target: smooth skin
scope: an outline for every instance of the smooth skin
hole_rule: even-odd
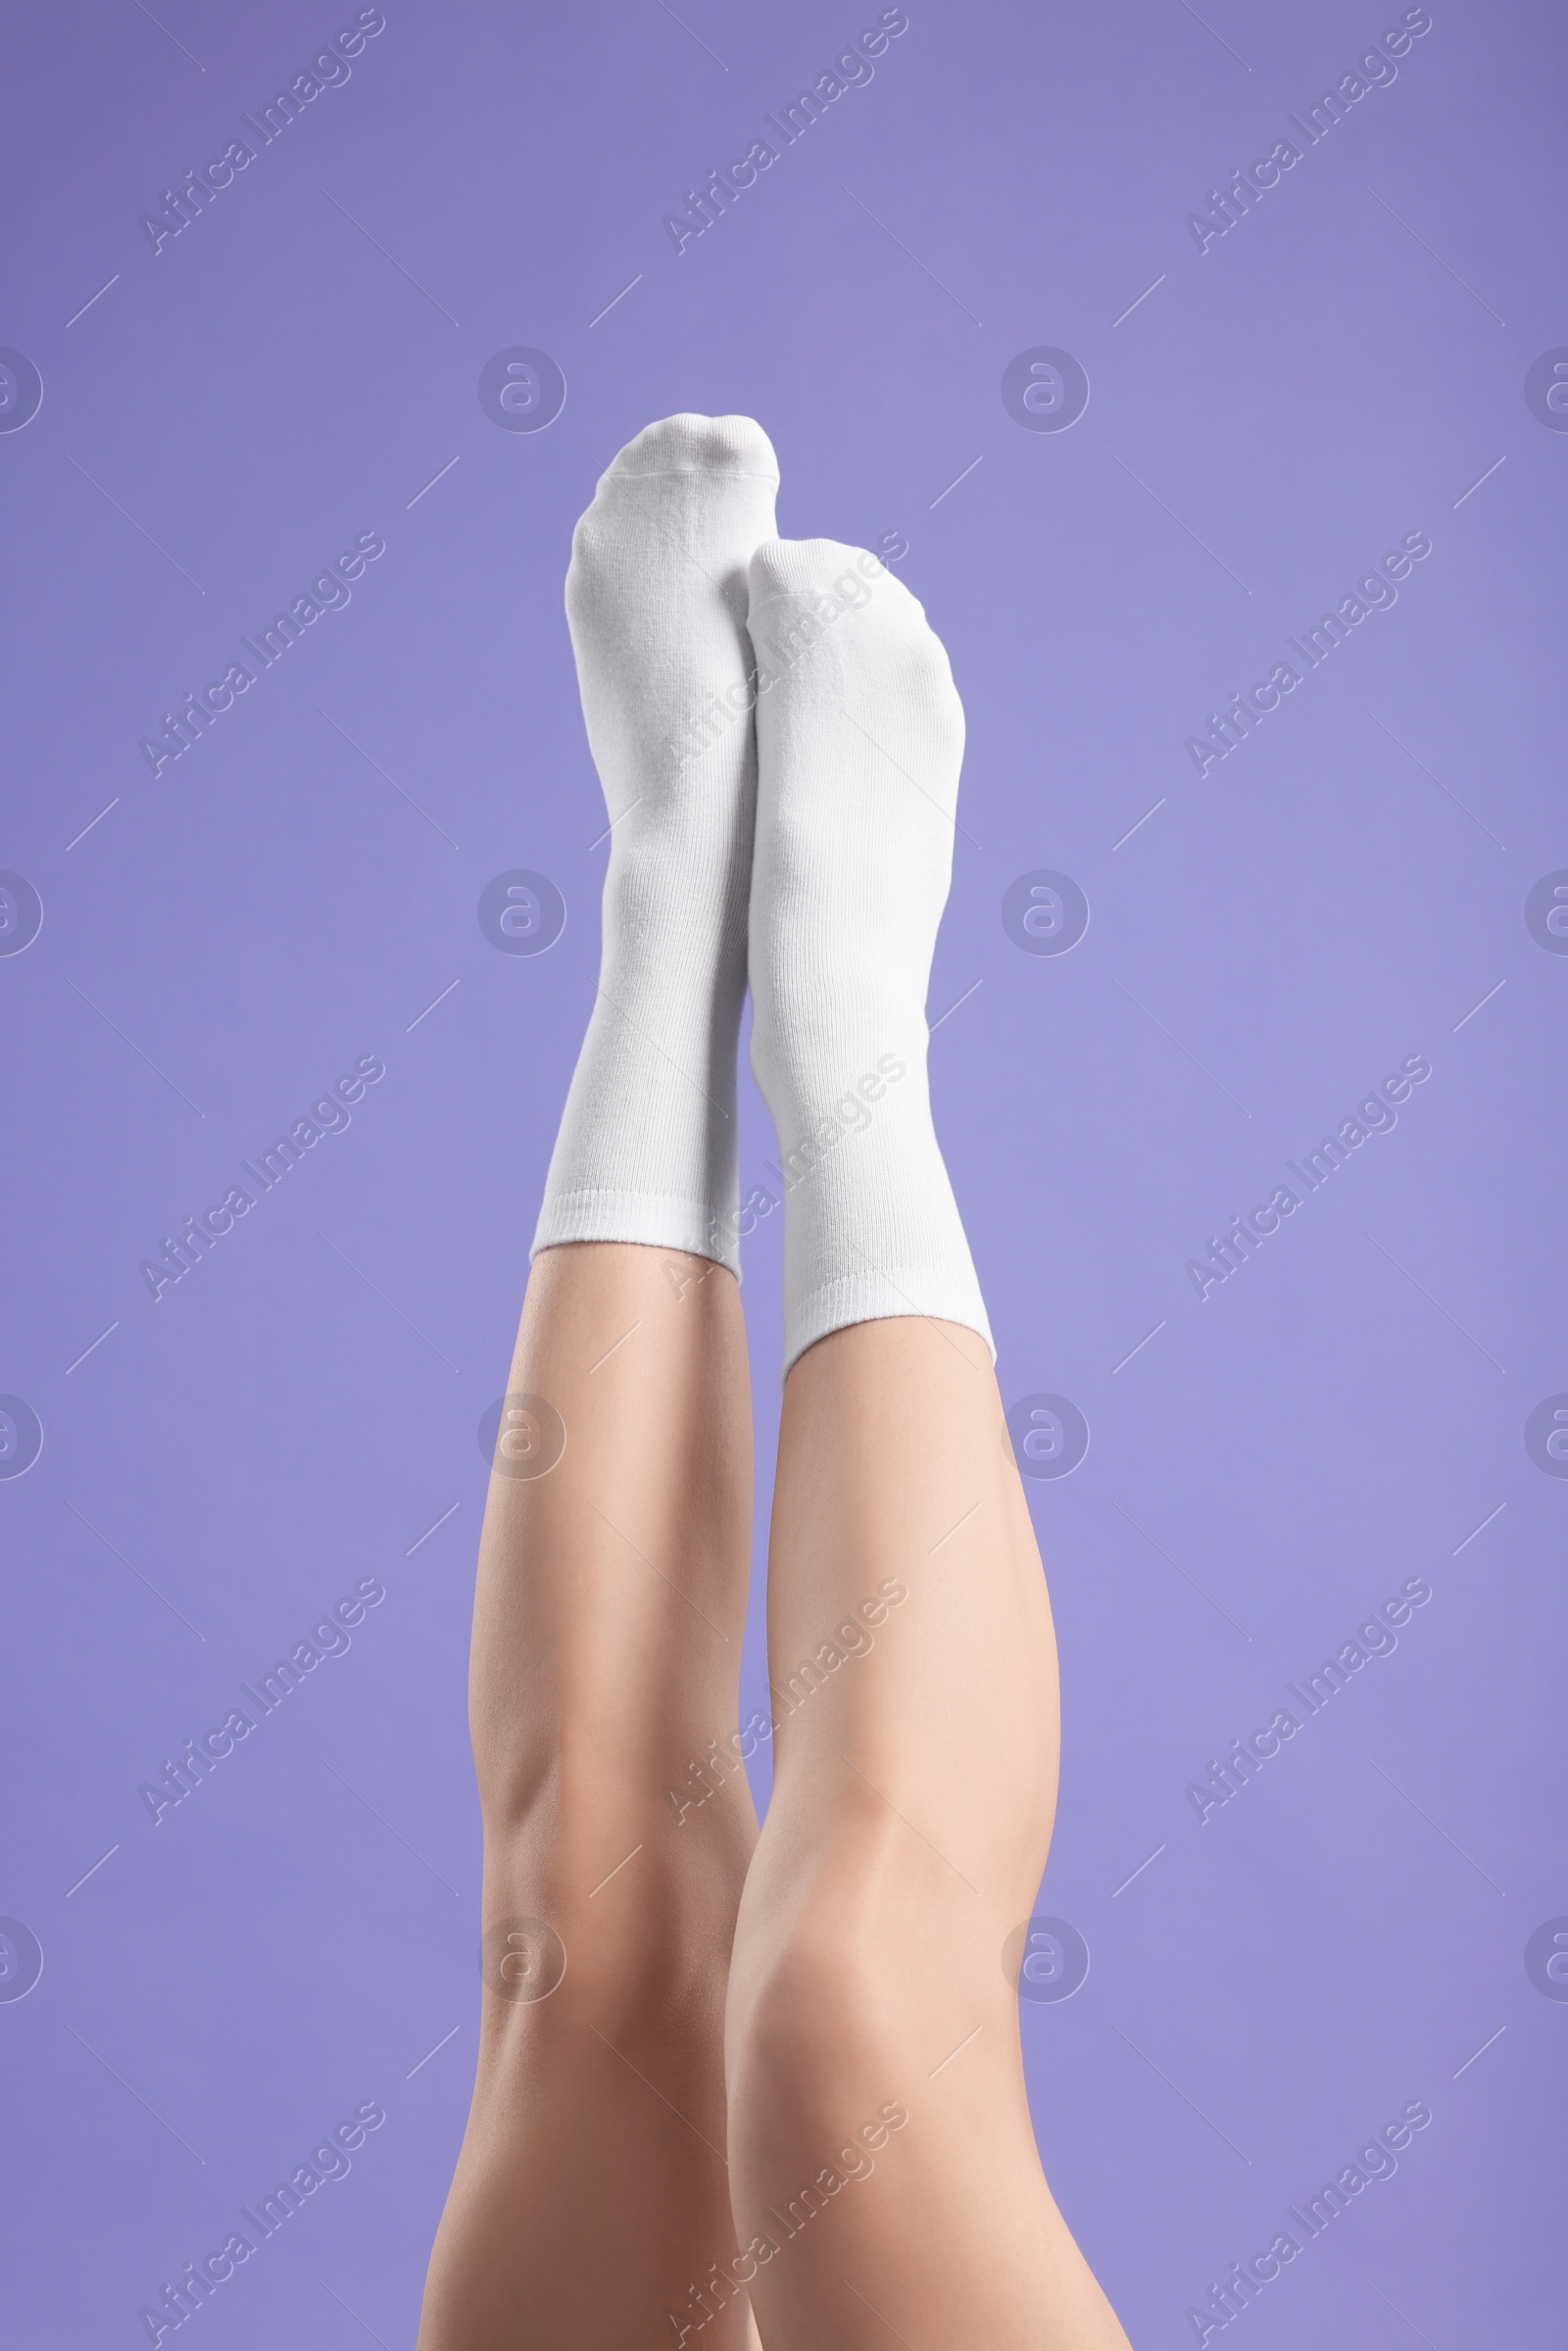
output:
[[[417,2351],[621,2351],[674,2340],[664,2313],[685,2303],[689,2283],[731,2249],[722,2039],[726,1973],[737,1906],[758,1829],[743,1772],[680,1819],[665,1789],[687,1786],[689,1766],[735,1730],[750,1563],[753,1459],[749,1374],[738,1284],[709,1260],[637,1245],[585,1243],[542,1250],[531,1271],[507,1392],[546,1398],[565,1425],[565,1450],[544,1476],[491,1475],[479,1555],[470,1670],[470,1726],[484,1827],[483,1929],[516,1918],[546,1922],[565,1948],[565,1976],[544,1999],[507,1998],[486,1983],[473,2106],[430,2264]],[[743,2309],[716,2322],[702,2339],[721,2351],[754,2343]],[[522,1944],[513,1975],[526,1992],[531,1953]]]
[[[912,1315],[856,1325],[826,1337],[801,1356],[786,1382],[770,1546],[769,1651],[777,1720],[774,1793],[744,1890],[733,1952],[726,2027],[731,2184],[739,2241],[772,2240],[750,2288],[767,2351],[885,2351],[897,2336],[921,2351],[1127,2351],[1127,2339],[1052,2199],[1040,2168],[1025,2095],[1015,1989],[1004,1953],[1030,1915],[1044,1869],[1056,1797],[1059,1715],[1055,1643],[1044,1577],[986,1346],[969,1329]],[[799,1666],[829,1641],[847,1657],[809,1693]],[[889,1590],[904,1589],[863,1649],[854,1636]]]
[[[548,1922],[566,1948],[566,1973],[547,1998],[509,2000],[487,1986],[474,2105],[431,2263],[417,2351],[637,2351],[664,2344],[771,2351],[883,2351],[898,2336],[920,2351],[1127,2351],[1127,2339],[1049,2194],[1034,2146],[1004,1945],[1032,1911],[1054,1816],[1058,1732],[1056,1657],[1044,1579],[986,1348],[971,1331],[915,1316],[851,1326],[807,1350],[786,1380],[770,1549],[768,1641],[775,1726],[775,1789],[760,1842],[744,1773],[729,1767],[747,1592],[752,1462],[749,1386],[739,1289],[721,1267],[632,1244],[580,1244],[542,1251],[532,1270],[509,1389],[551,1400],[568,1433],[558,1465],[535,1479],[493,1474],[481,1544],[469,1709],[485,1828],[484,1927],[517,1916]],[[713,1795],[679,1810],[703,1757]]]

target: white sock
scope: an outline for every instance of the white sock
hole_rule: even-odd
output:
[[[601,987],[567,1099],[530,1254],[562,1242],[603,1239],[661,1245],[712,1257],[738,1273],[735,1090],[738,1028],[747,976],[747,904],[755,818],[756,758],[746,616],[748,558],[772,532],[778,466],[766,435],[751,419],[679,415],[644,429],[612,463],[575,533],[565,594],[586,727],[612,824],[604,898]]]
[[[873,557],[826,540],[763,544],[750,561],[749,628],[756,653],[760,787],[750,912],[753,1067],[776,1125],[785,1197],[785,1373],[806,1347],[836,1329],[858,1321],[914,1314],[952,1320],[992,1339],[972,1260],[932,1124],[927,1084],[925,1004],[934,942],[949,888],[964,720],[945,653],[914,598]]]

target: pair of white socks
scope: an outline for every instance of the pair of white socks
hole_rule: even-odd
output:
[[[611,821],[599,991],[552,1159],[532,1251],[578,1240],[636,1241],[705,1255],[740,1274],[735,1057],[745,987],[753,993],[752,1065],[776,1128],[785,1199],[785,1373],[813,1342],[850,1323],[906,1314],[951,1320],[992,1339],[973,1264],[930,1117],[925,1001],[936,932],[949,890],[963,717],[945,653],[915,600],[872,555],[828,541],[784,542],[773,535],[778,465],[766,436],[751,419],[681,415],[646,428],[612,462],[575,534],[565,595],[587,732]]]

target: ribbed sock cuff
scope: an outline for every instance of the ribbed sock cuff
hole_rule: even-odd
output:
[[[740,1281],[739,1251],[733,1240],[726,1245],[719,1235],[722,1224],[736,1222],[732,1213],[727,1219],[709,1202],[661,1195],[615,1190],[585,1189],[546,1198],[529,1251],[530,1262],[543,1249],[578,1241],[614,1241],[667,1248],[722,1264]]]
[[[978,1283],[972,1277],[948,1279],[925,1268],[876,1269],[838,1277],[818,1288],[788,1310],[782,1381],[807,1347],[839,1329],[873,1320],[914,1316],[949,1321],[970,1329],[982,1338],[995,1364],[996,1348]]]

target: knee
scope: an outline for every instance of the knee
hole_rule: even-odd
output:
[[[483,1780],[485,1916],[492,1928],[511,1921],[530,1950],[536,1942],[549,1958],[542,1981],[560,1980],[551,2014],[588,2016],[614,2039],[623,2032],[639,2038],[682,2032],[693,2013],[716,2014],[747,1857],[743,1824],[721,1823],[712,1836],[678,1830],[674,1818],[627,1804],[624,1784],[607,1768],[605,1748],[569,1739],[544,1757],[512,1757]]]
[[[733,2113],[755,2145],[807,2130],[813,2142],[876,2118],[885,2104],[917,2098],[927,2073],[976,2027],[1004,2031],[1014,2006],[1003,1962],[1006,1924],[996,1907],[898,1823],[869,1813],[854,1818],[853,1806],[813,1842],[797,1820],[770,1820],[742,1904],[731,1962],[726,2020],[726,2060]]]
[[[848,2182],[865,2180],[878,2168],[881,2152],[908,2122],[916,2090],[909,2077],[909,2051],[887,2005],[887,1972],[873,1952],[817,1925],[786,1935],[760,1973],[743,1981],[739,1999],[732,1993],[725,2051],[733,2187],[748,2211],[772,2205],[794,2234],[815,2211],[828,2209]]]
[[[877,1922],[863,1909],[822,1898],[793,1918],[765,1920],[744,1909],[731,1966],[726,2041],[732,2103],[744,2124],[749,2115],[772,2128],[790,2118],[818,2131],[835,2129],[846,2099],[862,2102],[868,2085],[882,2083],[896,2061],[901,2039],[896,1955],[882,1945]]]
[[[569,1843],[541,1858],[538,1852],[489,1849],[479,1969],[487,2006],[503,2024],[514,2005],[537,2016],[546,2034],[577,2033],[589,2024],[614,2048],[681,2042],[690,2035],[693,2018],[715,2016],[722,2002],[723,1921],[710,1921],[663,1879],[651,1876],[630,1900],[607,1902],[620,1880],[595,1894],[594,1867],[603,1879],[606,1862]]]

